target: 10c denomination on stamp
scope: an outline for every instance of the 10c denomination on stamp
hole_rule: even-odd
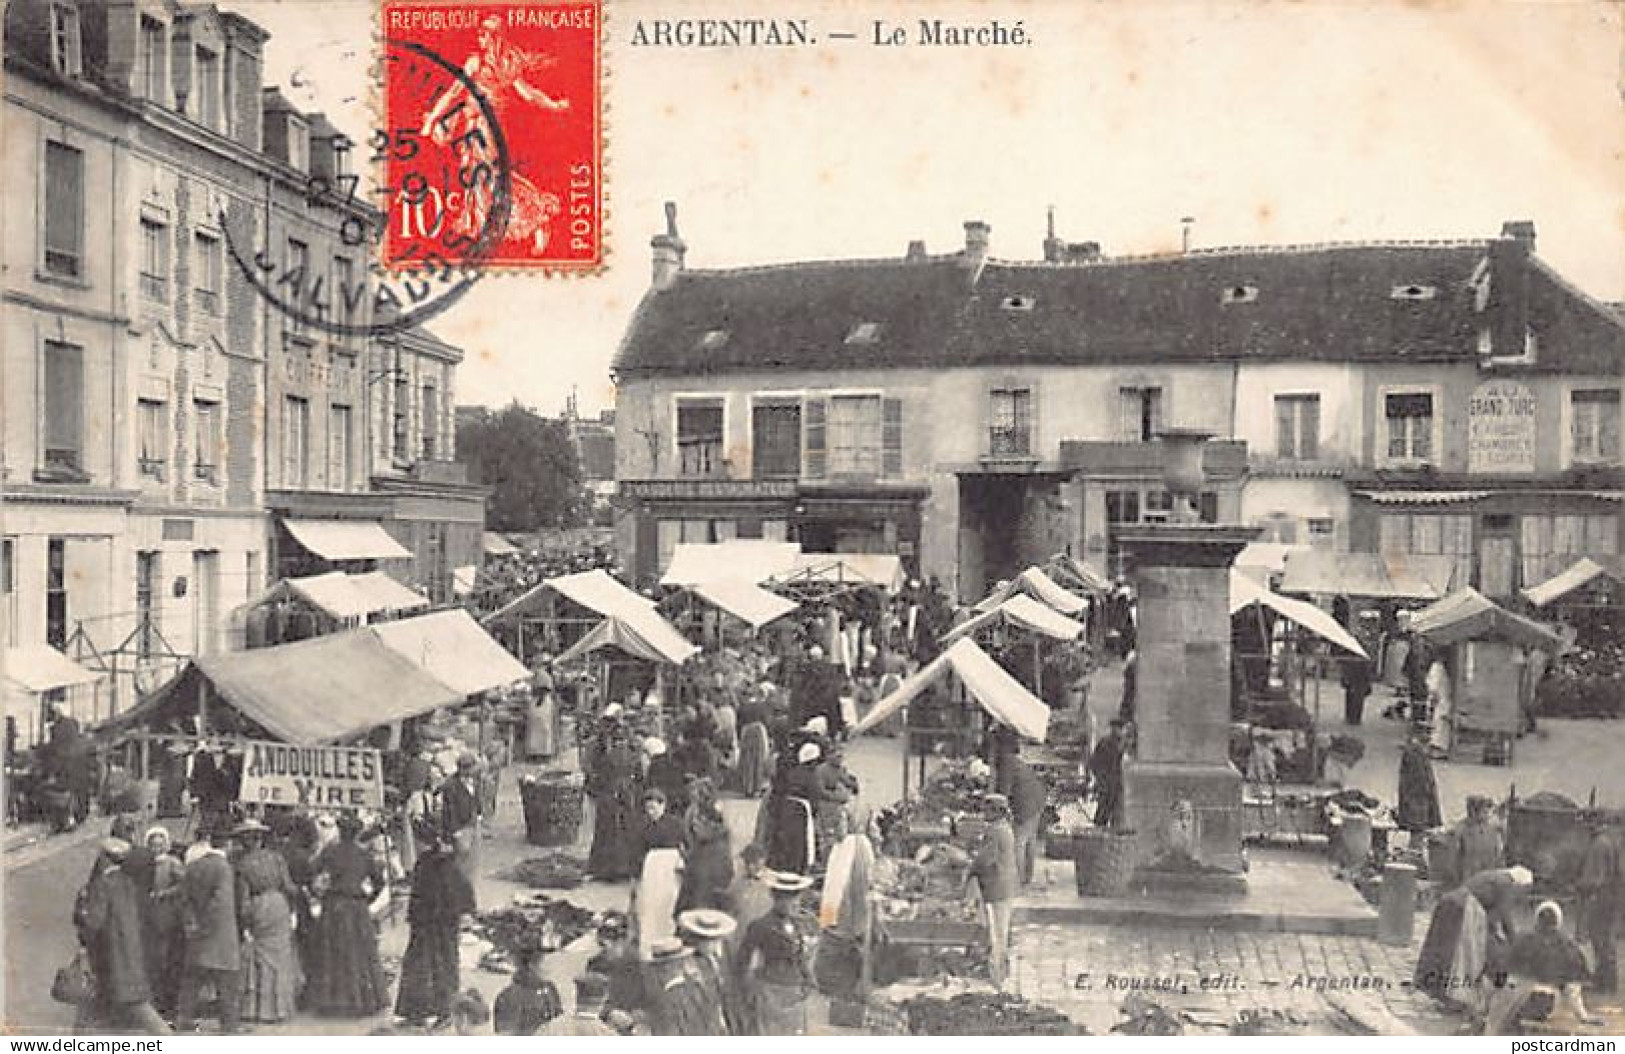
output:
[[[603,263],[602,0],[525,0],[453,2],[438,0],[382,0],[380,28],[385,39],[413,44],[460,67],[461,78],[436,78],[411,63],[387,63],[382,74],[386,135],[371,145],[390,199],[388,228],[383,232],[382,261],[386,270],[411,269],[427,259],[462,266],[470,246],[479,269],[593,270]],[[494,162],[499,134],[506,157],[503,172]]]

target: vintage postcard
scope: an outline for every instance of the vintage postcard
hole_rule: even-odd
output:
[[[2,1023],[15,1036],[1166,1036],[1506,1036],[1604,1050],[1625,1028],[1617,958],[1625,917],[1625,439],[1625,10],[1619,3],[923,0],[10,0],[4,11],[4,368],[0,386],[0,672],[6,711]]]

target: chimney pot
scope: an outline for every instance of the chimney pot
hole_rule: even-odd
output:
[[[651,239],[652,259],[652,286],[659,291],[670,288],[674,283],[678,273],[683,269],[686,252],[686,245],[678,233],[675,202],[665,202],[666,230]]]
[[[1504,221],[1500,237],[1520,242],[1531,254],[1536,250],[1536,228],[1534,222],[1529,220]]]
[[[979,219],[964,222],[965,238],[964,263],[975,275],[986,262],[990,237],[990,225]]]
[[[909,263],[917,263],[924,262],[927,257],[927,250],[925,240],[910,240],[907,246],[905,257],[905,261]]]

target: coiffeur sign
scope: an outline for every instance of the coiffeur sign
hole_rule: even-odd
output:
[[[245,744],[245,758],[239,800],[264,805],[298,805],[321,808],[383,808],[383,793],[381,755],[377,750],[336,746],[300,747],[271,742],[251,741]]]

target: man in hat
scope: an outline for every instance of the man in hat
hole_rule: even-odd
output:
[[[196,1027],[198,1002],[203,987],[212,987],[217,994],[217,1009],[222,1035],[239,1032],[241,1001],[241,956],[234,873],[223,851],[215,846],[212,834],[206,827],[199,834],[189,854],[182,881],[183,926],[186,937],[186,953],[176,1015],[178,1031],[190,1031]]]
[[[794,1036],[807,1034],[807,999],[814,986],[807,949],[811,926],[798,910],[801,896],[812,884],[812,879],[801,874],[774,872],[768,876],[768,886],[774,901],[769,912],[749,923],[734,963],[734,977],[751,998],[753,1026],[749,1034]]]
[[[650,1006],[650,1032],[658,1036],[722,1036],[728,1033],[719,995],[708,988],[693,951],[680,937],[672,935],[653,942],[645,973]]]
[[[499,993],[493,1006],[493,1029],[499,1035],[531,1036],[537,1034],[563,1014],[563,1006],[556,986],[541,974],[542,951],[538,949],[515,950],[514,971],[510,984]]]
[[[170,1035],[170,1029],[153,1007],[151,980],[147,971],[144,939],[143,894],[125,868],[132,846],[124,839],[110,836],[100,844],[100,864],[75,906],[75,920],[80,940],[88,953],[95,997],[79,1008],[75,1031],[87,1031],[97,1026],[127,1029],[151,1035]]]
[[[612,1015],[628,1023],[644,1011],[645,1001],[641,966],[637,959],[627,914],[611,910],[603,916],[595,935],[600,950],[587,962],[587,970],[606,979],[607,989],[601,1014],[608,1024]]]
[[[989,965],[993,983],[1002,989],[1008,972],[1008,949],[1013,904],[1020,882],[1012,817],[1007,798],[1000,794],[988,794],[983,801],[983,813],[988,825],[973,858],[971,869],[980,889],[989,936]]]
[[[1593,980],[1593,992],[1612,998],[1617,995],[1618,981],[1617,929],[1621,915],[1625,910],[1625,841],[1617,827],[1598,816],[1576,883],[1581,899],[1581,920],[1584,932],[1592,947],[1595,965]]]
[[[589,972],[575,979],[575,1008],[571,1013],[552,1018],[538,1034],[550,1036],[612,1036],[620,1034],[604,1022],[606,1000],[610,982],[601,974]]]
[[[736,920],[726,912],[698,907],[682,913],[678,916],[679,935],[695,952],[694,963],[707,996],[722,1012],[726,1034],[742,1035],[742,1029],[748,1027],[748,1015],[733,983],[732,961],[728,941],[739,929]]]
[[[1089,774],[1094,782],[1097,802],[1094,820],[1096,826],[1112,830],[1120,828],[1124,820],[1124,787],[1123,766],[1125,750],[1125,722],[1120,718],[1112,720],[1107,734],[1095,747],[1088,763]]]
[[[445,837],[456,844],[460,855],[465,855],[474,845],[481,808],[478,781],[478,760],[472,753],[464,753],[458,758],[455,775],[446,781],[441,790],[442,831]]]

